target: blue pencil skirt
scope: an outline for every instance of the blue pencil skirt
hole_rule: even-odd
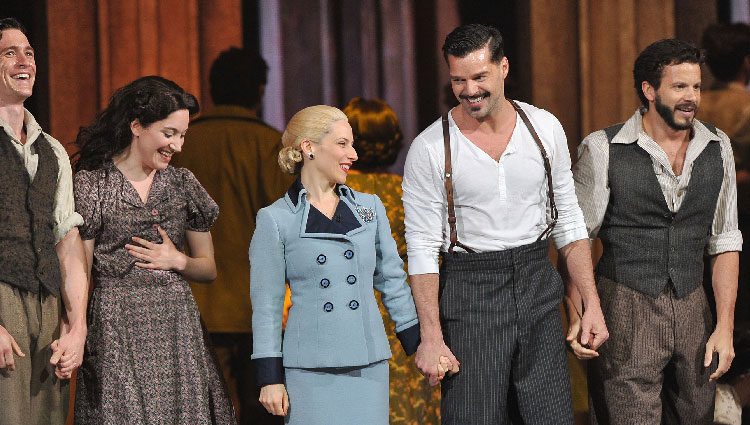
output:
[[[290,401],[290,409],[284,423],[290,425],[387,425],[389,420],[389,365],[387,359],[360,367],[306,369],[294,368],[285,368],[286,387]]]

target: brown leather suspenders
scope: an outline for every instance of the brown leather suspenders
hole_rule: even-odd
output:
[[[450,240],[449,253],[453,253],[453,247],[458,246],[470,253],[475,252],[465,245],[458,241],[457,236],[455,211],[454,207],[450,142],[449,123],[447,114],[442,116],[442,121],[445,156],[445,172],[444,176],[448,211],[448,221],[450,229]],[[545,149],[532,124],[523,110],[514,100],[509,100],[519,115],[535,141],[542,155],[545,171],[547,183],[547,193],[550,204],[551,216],[552,220],[548,226],[537,239],[538,241],[549,236],[551,232],[556,224],[558,217],[558,211],[555,204],[550,163]]]

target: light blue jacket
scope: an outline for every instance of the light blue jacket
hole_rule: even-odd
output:
[[[298,179],[284,197],[258,212],[255,231],[250,246],[253,356],[260,385],[283,382],[282,357],[284,367],[311,368],[360,366],[390,358],[391,353],[373,288],[381,292],[384,305],[396,325],[396,331],[408,355],[415,351],[420,337],[416,309],[382,202],[377,196],[354,191],[342,184],[336,187],[341,201],[331,221],[306,201],[306,192]],[[290,309],[282,346],[282,313],[287,279],[290,285],[292,305]]]

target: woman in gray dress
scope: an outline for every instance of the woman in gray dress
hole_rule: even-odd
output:
[[[199,313],[186,280],[209,282],[215,278],[216,272],[210,229],[218,214],[218,207],[189,170],[169,167],[170,158],[181,150],[191,114],[198,113],[196,98],[169,80],[153,76],[139,79],[115,91],[106,110],[98,114],[92,125],[81,130],[76,141],[80,149],[74,182],[76,208],[86,221],[80,229],[94,286],[88,310],[88,332],[83,363],[78,373],[75,412],[75,424],[235,424],[234,411],[212,353],[206,343]],[[190,253],[182,253],[185,243]]]

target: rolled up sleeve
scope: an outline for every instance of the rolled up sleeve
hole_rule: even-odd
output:
[[[736,175],[733,153],[728,137],[723,132],[719,131],[721,151],[724,173],[722,184],[717,202],[711,234],[706,251],[708,255],[716,255],[725,252],[742,250],[743,237],[738,227],[737,200]]]
[[[423,140],[417,138],[412,144],[406,159],[402,186],[403,192],[402,198],[405,212],[405,238],[407,243],[408,271],[410,275],[433,273],[439,273],[439,251],[443,241],[443,234],[445,215],[444,192],[443,181],[441,177],[442,169],[438,167],[436,159],[428,150]]]
[[[55,154],[58,164],[57,188],[55,194],[53,209],[55,243],[59,243],[73,227],[81,226],[83,223],[83,217],[75,211],[75,205],[73,193],[73,188],[72,171],[69,159],[63,146],[57,141],[46,135]]]
[[[587,238],[587,234],[583,214],[579,206],[572,174],[570,156],[567,145],[567,140],[562,127],[558,120],[554,119],[553,133],[554,139],[554,153],[551,161],[553,188],[555,200],[559,215],[557,223],[551,234],[555,246],[559,249],[575,241]]]

